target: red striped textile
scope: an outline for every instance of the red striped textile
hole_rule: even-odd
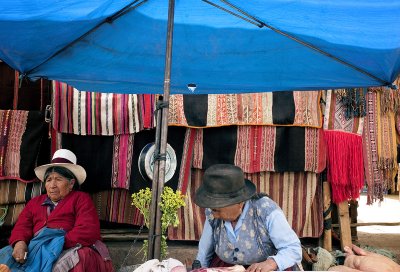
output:
[[[112,172],[111,183],[111,188],[116,188],[129,189],[131,176],[132,163],[132,159],[134,144],[134,134],[124,134],[120,135],[115,135],[114,139],[113,150]]]
[[[216,128],[211,128],[218,131],[218,137],[208,138],[214,144],[217,142],[224,147],[226,152],[222,153],[215,153],[215,150],[209,150],[204,148],[212,143],[206,141],[204,135],[207,129],[194,129],[195,137],[194,142],[193,167],[201,169],[213,163],[232,163],[242,168],[245,173],[255,173],[267,171],[274,172],[292,172],[299,171],[320,173],[326,168],[326,146],[323,135],[323,129],[274,126],[237,126],[236,130],[231,129],[229,130],[224,127]],[[300,137],[292,137],[282,144],[279,145],[277,131],[283,131],[290,134],[289,130],[293,131],[291,135],[295,135]],[[226,139],[233,139],[234,145],[226,145]],[[298,155],[296,158],[288,156],[288,150]],[[212,159],[212,162],[204,161],[204,158]],[[284,153],[284,157],[276,155]]]
[[[299,237],[318,237],[322,234],[323,228],[323,214],[321,186],[319,184],[318,175],[314,173],[284,173],[262,172],[263,173],[246,174],[246,177],[253,181],[256,185],[259,192],[266,192],[281,207],[288,220],[288,221]],[[169,228],[168,233],[168,238],[172,240],[199,240],[201,235],[205,218],[203,209],[194,204],[193,200],[195,191],[200,186],[204,170],[192,169],[191,181],[188,187],[185,201],[187,205],[179,210],[179,217],[180,223],[177,228]]]
[[[131,205],[131,195],[128,190],[120,189],[113,189],[111,190],[103,191],[91,194],[91,195],[99,216],[99,219],[109,222],[122,223],[126,224],[139,225],[143,225],[143,218],[139,211],[136,207]]]
[[[0,180],[10,180],[8,179],[19,180],[25,182],[30,182],[37,180],[33,170],[36,166],[37,157],[39,153],[40,145],[43,135],[43,127],[45,123],[42,112],[36,111],[8,110],[0,110]]]
[[[53,107],[52,124],[55,130],[65,133],[71,133],[79,135],[107,135],[130,134],[135,133],[141,130],[154,127],[154,118],[153,114],[155,106],[155,99],[153,95],[119,94],[104,93],[86,92],[80,91],[64,83],[53,81]]]
[[[275,166],[277,162],[275,161],[276,143],[276,131],[277,127],[273,126],[238,126],[237,131],[237,143],[234,164],[242,168],[245,173],[255,173],[267,171],[276,171]],[[325,169],[326,163],[326,150],[321,129],[313,128],[305,128],[304,133],[304,150],[298,150],[304,153],[304,172],[311,172],[320,173]]]

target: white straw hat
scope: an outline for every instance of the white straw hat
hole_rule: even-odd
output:
[[[71,151],[67,149],[58,149],[54,154],[51,163],[39,166],[34,169],[36,176],[42,181],[44,181],[44,176],[47,169],[54,166],[67,168],[69,170],[74,174],[77,179],[78,184],[82,184],[85,180],[87,175],[85,169],[81,166],[76,164],[77,160],[76,155]]]

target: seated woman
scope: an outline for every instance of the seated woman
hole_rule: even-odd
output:
[[[68,149],[60,149],[55,152],[51,163],[34,168],[38,178],[45,183],[46,194],[41,195],[30,200],[20,215],[12,231],[9,241],[10,246],[3,248],[0,252],[0,262],[8,265],[12,271],[22,266],[24,270],[35,271],[114,271],[106,246],[101,241],[99,219],[94,205],[90,196],[86,193],[74,190],[86,180],[86,172],[82,166],[76,164],[76,155]],[[7,257],[7,251],[11,256]]]
[[[243,171],[237,166],[226,164],[218,164],[210,167],[205,171],[202,184],[195,193],[195,202],[198,206],[206,208],[206,219],[202,235],[199,242],[199,248],[197,258],[200,262],[202,267],[219,267],[237,265],[248,267],[246,271],[255,272],[263,272],[276,270],[297,269],[297,265],[301,263],[302,257],[301,244],[297,236],[288,223],[282,211],[277,204],[265,195],[256,193],[256,187],[251,181],[244,178]]]

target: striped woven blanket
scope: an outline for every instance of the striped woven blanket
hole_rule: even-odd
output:
[[[258,192],[266,192],[282,209],[287,218],[289,223],[299,237],[320,237],[323,230],[323,206],[322,195],[320,183],[317,174],[313,173],[282,173],[262,172],[264,173],[246,174],[247,178],[251,180],[256,184]],[[204,210],[193,203],[195,190],[200,186],[204,171],[199,169],[193,169],[191,181],[188,188],[185,200],[186,206],[179,210],[179,217],[180,223],[177,228],[169,228],[168,234],[168,238],[172,240],[199,240],[201,235],[205,218]]]
[[[99,219],[107,222],[111,222],[124,224],[128,224],[140,226],[144,224],[143,217],[140,212],[135,206],[131,205],[132,200],[131,198],[131,194],[128,190],[120,189],[111,189],[113,190],[108,190],[94,193],[90,193],[92,198],[99,216]]]
[[[43,182],[33,182],[27,183],[16,180],[4,180],[0,182],[0,205],[25,203],[34,197],[40,195],[42,187]]]
[[[106,135],[129,134],[154,127],[154,119],[153,114],[155,102],[155,95],[119,94],[87,92],[80,91],[64,83],[53,81],[53,108],[52,123],[55,130],[65,133],[71,133],[79,135]]]
[[[170,99],[169,120],[169,125],[193,127],[215,127],[233,125],[279,125],[313,127],[321,128],[322,124],[322,115],[320,107],[320,97],[321,93],[318,91],[289,91],[287,92],[253,93],[247,94],[228,94],[218,95],[214,94],[206,95],[171,95]]]
[[[268,126],[230,126],[226,127],[221,127],[202,129],[195,129],[196,133],[194,145],[193,168],[205,169],[214,164],[219,163],[223,163],[234,164],[242,168],[246,173],[252,173],[268,171],[277,172],[301,172],[308,171],[317,173],[321,172],[325,169],[326,159],[326,150],[321,129],[300,127]]]
[[[44,125],[45,125],[43,113],[38,111],[6,110],[0,110],[0,180],[6,180],[13,179],[28,182],[36,180],[36,177],[33,170],[36,166],[37,159],[40,149],[40,145],[44,132]]]

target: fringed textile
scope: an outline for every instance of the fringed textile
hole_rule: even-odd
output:
[[[44,117],[42,112],[36,111],[8,110],[0,110],[0,180],[6,180],[13,179],[25,182],[29,182],[37,180],[33,170],[36,166],[38,156],[43,135],[44,121]]]
[[[234,125],[277,125],[300,126],[320,128],[322,125],[322,114],[319,106],[321,91],[294,91],[292,92],[276,92],[262,93],[240,94],[231,94],[187,95],[171,95],[170,99],[169,120],[169,125],[199,128],[210,127],[216,127]]]
[[[245,176],[256,184],[258,192],[266,192],[281,207],[288,220],[288,221],[299,237],[318,237],[322,234],[323,228],[323,224],[322,211],[323,213],[321,187],[318,181],[317,174],[311,173],[282,173],[262,172],[264,173],[248,174]],[[172,240],[199,240],[201,235],[205,218],[204,213],[204,209],[195,205],[193,201],[195,192],[201,183],[204,170],[197,169],[193,169],[191,179],[185,199],[186,205],[178,211],[180,223],[177,228],[169,228],[168,233],[168,238]]]
[[[369,205],[378,200],[383,201],[383,195],[386,188],[383,176],[383,172],[378,169],[377,138],[378,140],[377,131],[377,120],[378,116],[377,112],[377,93],[369,91],[367,94],[367,114],[365,118],[364,126],[363,141],[363,149],[365,170],[365,174],[368,187],[367,190],[367,204]]]
[[[398,89],[397,90],[384,86],[380,86],[382,87],[372,87],[368,88],[368,91],[380,93],[380,109],[382,113],[382,114],[386,114],[388,112],[392,112],[396,113],[399,112],[400,108],[400,93]],[[399,88],[399,81],[397,81],[397,88]]]
[[[64,83],[53,81],[53,108],[52,123],[55,130],[65,133],[71,133],[79,135],[108,135],[128,134],[135,133],[144,129],[154,127],[153,116],[154,106],[155,100],[153,95],[119,94],[88,92],[80,91]]]
[[[366,114],[366,101],[365,97],[367,90],[366,88],[352,88],[350,89],[336,89],[335,92],[345,109],[344,114],[345,112],[345,118],[348,119],[356,117],[364,117]]]
[[[388,181],[388,188],[394,188],[394,178],[397,173],[398,164],[397,163],[397,147],[396,138],[397,138],[395,126],[395,119],[393,111],[389,111],[385,113],[382,112],[378,103],[378,110],[377,112],[378,116],[377,121],[378,135],[377,133],[378,139],[377,143],[378,147],[378,168],[383,171],[384,179]],[[378,95],[378,102],[379,100],[379,93]]]
[[[264,126],[230,126],[224,127],[201,129],[196,129],[193,163],[193,168],[205,169],[216,163],[225,163],[234,164],[242,168],[244,172],[251,173],[267,171],[282,172],[300,172],[309,171],[318,173],[324,171],[326,164],[326,149],[321,129],[314,128],[294,127]]]
[[[337,203],[350,199],[355,199],[359,197],[360,191],[364,184],[364,172],[362,146],[362,133],[364,117],[346,118],[346,108],[343,104],[341,99],[335,91],[329,90],[327,92],[324,125],[324,134],[327,145],[327,167],[328,171],[327,180],[331,183],[332,191],[332,202]]]
[[[27,183],[16,180],[4,180],[0,182],[0,205],[11,204],[16,204],[25,203],[34,197],[40,195],[42,187],[43,182],[35,182]]]
[[[394,178],[397,172],[398,167],[397,160],[397,153],[396,134],[394,114],[391,110],[385,113],[381,107],[382,104],[380,100],[382,95],[382,92],[369,91],[367,95],[368,102],[364,138],[364,159],[366,167],[366,176],[368,187],[368,193],[367,204],[371,204],[375,201],[378,200],[382,201],[384,193],[386,193],[388,188],[394,188]]]

